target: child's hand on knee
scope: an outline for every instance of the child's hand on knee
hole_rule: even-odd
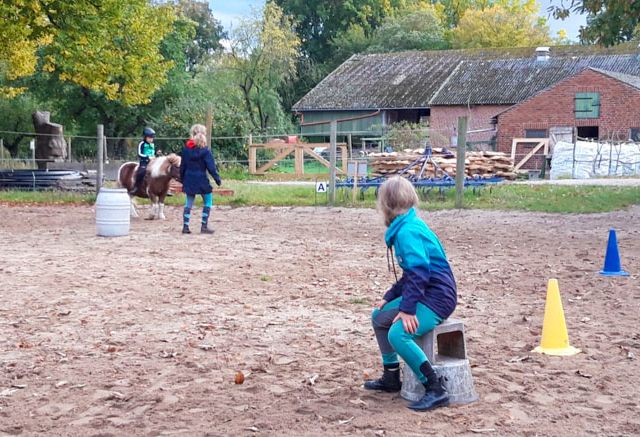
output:
[[[411,315],[401,312],[399,312],[397,316],[394,318],[393,323],[399,320],[402,320],[403,327],[406,332],[411,334],[415,334],[418,328],[419,324],[418,320],[416,315]]]
[[[387,304],[387,301],[385,299],[381,299],[381,300],[374,304],[374,308],[376,308],[380,310]]]

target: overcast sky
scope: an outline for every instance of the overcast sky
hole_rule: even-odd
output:
[[[239,17],[248,16],[251,12],[251,8],[261,8],[264,4],[266,0],[210,0],[209,2],[216,18],[220,20],[227,31],[236,23]],[[573,15],[564,21],[554,20],[549,16],[549,22],[552,32],[552,36],[555,36],[557,31],[561,29],[565,29],[570,39],[577,40],[579,26],[585,24],[585,18],[582,16],[575,16]],[[541,7],[540,15],[548,17],[546,10],[550,4],[559,5],[561,0],[539,0]],[[565,0],[566,3],[571,0]]]

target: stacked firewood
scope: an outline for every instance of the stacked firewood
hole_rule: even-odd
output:
[[[514,171],[513,160],[503,152],[481,151],[479,152],[466,152],[465,157],[465,170],[467,176],[476,177],[486,179],[494,177],[501,177],[509,179],[515,179],[517,175]],[[387,176],[397,174],[408,168],[404,175],[418,175],[423,167],[424,163],[424,149],[406,149],[402,152],[380,153],[374,153],[369,156],[371,166],[375,176]],[[443,177],[445,173],[454,178],[456,174],[456,156],[454,152],[440,148],[433,148],[432,160],[428,162],[422,174],[423,178]]]

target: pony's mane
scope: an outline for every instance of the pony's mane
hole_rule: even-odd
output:
[[[181,163],[181,157],[173,153],[166,156],[161,156],[153,159],[150,164],[151,174],[152,177],[166,176],[169,175],[170,170],[172,166],[179,167]]]

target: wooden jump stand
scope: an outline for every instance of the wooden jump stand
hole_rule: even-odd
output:
[[[516,172],[523,172],[528,170],[522,170],[523,165],[527,162],[542,149],[544,158],[545,160],[549,155],[549,138],[513,138],[512,141],[511,157],[515,165],[514,170]],[[534,145],[527,155],[518,162],[516,164],[516,152],[518,144],[525,144]]]
[[[253,175],[263,175],[277,163],[293,153],[295,158],[295,175],[300,176],[304,175],[304,158],[305,152],[330,170],[331,163],[312,150],[318,147],[330,147],[329,143],[272,142],[264,144],[249,144],[249,173]],[[276,156],[260,167],[257,167],[257,149],[272,150],[276,150]],[[342,163],[341,168],[336,168],[337,172],[345,175],[347,171],[348,149],[346,144],[342,143],[337,145],[341,151],[341,157]]]

